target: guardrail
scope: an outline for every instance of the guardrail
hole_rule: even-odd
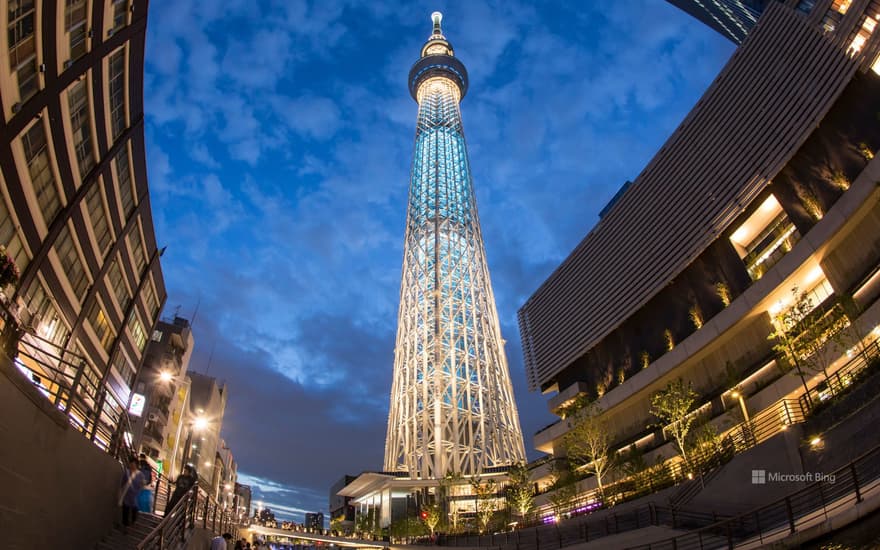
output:
[[[13,365],[53,406],[66,415],[71,425],[101,449],[115,456],[121,456],[121,448],[126,444],[119,426],[127,419],[124,403],[116,403],[105,388],[99,388],[101,381],[87,374],[88,364],[85,357],[65,349],[53,341],[43,337],[30,327],[23,326],[5,302],[0,301],[0,357],[12,361]]]
[[[177,502],[172,510],[166,512],[162,520],[138,546],[136,550],[166,550],[177,547],[186,541],[192,530],[198,527],[209,529],[214,533],[230,532],[237,539],[238,526],[233,512],[223,507],[214,499],[196,484]],[[157,481],[157,496],[154,500],[154,511],[160,485]]]
[[[836,512],[863,501],[865,493],[880,487],[880,447],[876,447],[849,464],[802,489],[772,503],[679,536],[644,545],[632,546],[627,550],[662,550],[669,549],[682,550],[710,548],[733,548],[744,545],[759,546],[785,537],[826,520]]]

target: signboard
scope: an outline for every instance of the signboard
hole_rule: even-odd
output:
[[[146,400],[144,395],[137,393],[133,393],[129,409],[129,413],[136,416],[141,417],[146,403]]]

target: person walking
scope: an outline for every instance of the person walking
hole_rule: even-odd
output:
[[[123,533],[127,532],[127,527],[135,522],[137,518],[138,508],[137,498],[144,484],[143,474],[139,468],[138,460],[132,457],[128,463],[128,469],[124,471],[121,479],[120,486],[119,504],[122,506],[122,527]]]
[[[153,494],[149,487],[153,480],[153,470],[147,459],[146,454],[142,453],[139,456],[138,465],[139,469],[143,475],[144,481],[144,485],[138,496],[138,505],[139,511],[148,513],[152,512]]]
[[[175,481],[175,488],[165,508],[165,514],[171,512],[177,503],[196,483],[196,477],[191,465],[185,465],[183,472],[179,475]]]
[[[211,543],[210,550],[227,550],[227,542],[232,540],[232,535],[228,532],[223,534],[212,539]]]

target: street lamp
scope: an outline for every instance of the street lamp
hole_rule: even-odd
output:
[[[735,389],[730,392],[731,397],[738,399],[744,419],[746,423],[750,422],[749,414],[748,413],[743,396],[738,390]]]

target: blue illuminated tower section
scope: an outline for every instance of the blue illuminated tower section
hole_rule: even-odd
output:
[[[419,108],[409,195],[398,324],[384,470],[408,472],[411,477],[438,479],[450,472],[470,476],[525,460],[523,442],[481,236],[459,106],[468,86],[467,72],[441,31],[441,13],[433,13],[433,31],[409,74],[409,89]]]

